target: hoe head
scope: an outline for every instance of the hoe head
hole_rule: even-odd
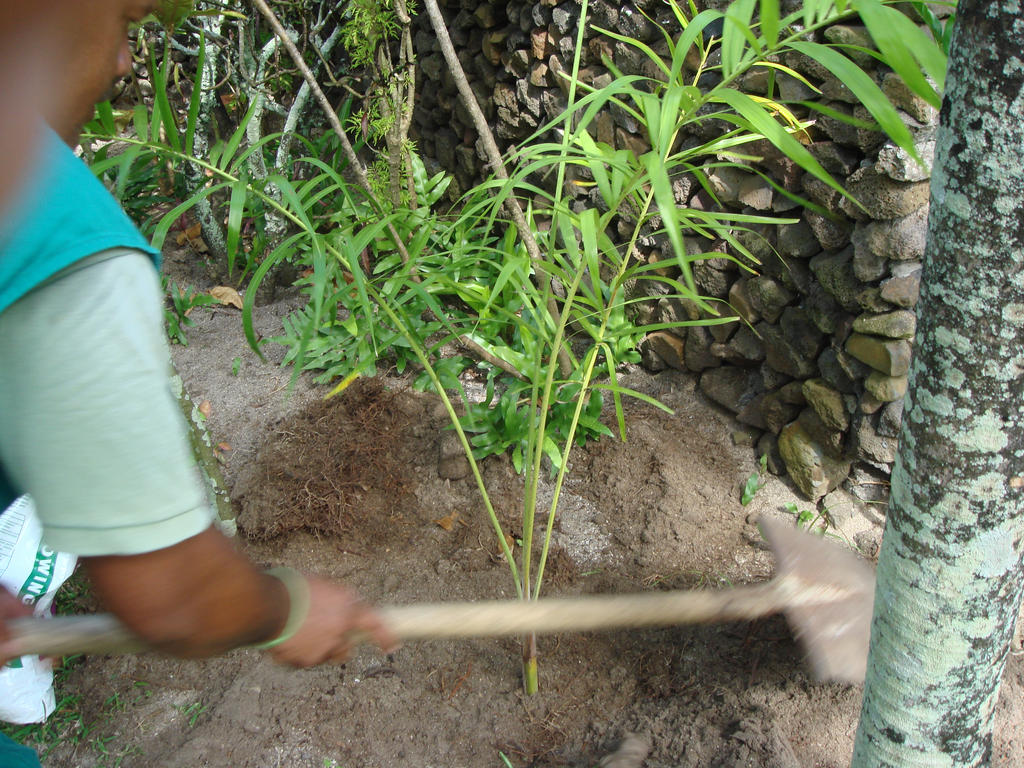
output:
[[[812,669],[818,679],[862,683],[865,675],[876,577],[870,565],[846,548],[781,522],[763,519],[759,523],[762,534],[774,553],[777,565],[775,581],[783,592],[782,609],[795,635],[804,647]]]

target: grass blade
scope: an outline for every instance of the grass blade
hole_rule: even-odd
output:
[[[870,113],[889,137],[920,162],[911,133],[889,100],[875,82],[855,63],[834,49],[817,43],[802,41],[791,43],[794,49],[823,65],[843,83],[847,86]]]
[[[307,234],[300,232],[283,241],[272,252],[266,256],[254,274],[244,295],[242,317],[244,334],[252,350],[258,355],[261,360],[266,360],[259,345],[260,341],[255,331],[251,314],[255,304],[257,289],[268,272],[275,264],[294,250],[296,243]],[[295,376],[301,369],[306,345],[309,339],[304,337],[299,354],[296,359]],[[316,318],[314,325],[319,322],[320,314]]]
[[[104,101],[96,104],[96,114],[103,129],[111,138],[116,135],[116,129],[112,107],[109,101]]]
[[[681,73],[687,53],[702,36],[704,29],[712,22],[723,17],[722,11],[708,9],[699,13],[686,25],[676,44],[676,50],[673,56],[673,81],[677,80]]]
[[[726,11],[721,50],[722,54],[722,73],[725,78],[730,78],[737,70],[743,57],[745,45],[748,39],[748,35],[756,42],[750,31],[750,25],[756,0],[734,0]]]
[[[125,191],[130,178],[130,172],[132,167],[142,151],[142,147],[136,145],[132,145],[127,148],[118,159],[119,161],[114,196],[120,201],[124,200]]]
[[[243,178],[231,184],[227,223],[226,244],[228,267],[228,274],[232,275],[239,244],[243,214],[247,199],[247,180]]]
[[[779,0],[760,0],[760,30],[765,43],[765,47],[773,49],[778,41],[780,27],[779,20]]]
[[[168,232],[182,214],[192,209],[198,201],[226,187],[226,182],[199,189],[196,193],[164,215],[155,229],[151,243],[154,248],[161,249]]]
[[[172,108],[168,97],[166,75],[170,60],[169,56],[170,46],[166,46],[165,51],[164,62],[161,68],[156,67],[155,54],[151,53],[150,62],[150,70],[155,102],[165,130],[167,141],[175,152],[181,152],[182,144]],[[153,141],[157,140],[159,136],[153,136]]]
[[[734,89],[722,88],[715,91],[712,95],[713,100],[724,102],[733,108],[744,120],[754,132],[765,137],[788,157],[817,178],[845,195],[845,191],[821,165],[813,155],[784,128],[761,106],[749,96]],[[730,119],[728,115],[723,115],[723,119]]]
[[[232,162],[240,144],[246,133],[248,125],[254,114],[258,102],[254,99],[252,104],[240,122],[237,128],[224,146],[219,155],[216,165],[222,170],[227,171]]]
[[[853,5],[858,12],[887,64],[901,77],[908,88],[936,108],[942,106],[940,93],[944,84],[946,58],[940,47],[903,14],[891,7],[883,5],[875,0],[857,0]],[[938,90],[930,85],[922,72],[921,67],[936,81]]]

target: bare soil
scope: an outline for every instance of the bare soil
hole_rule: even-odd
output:
[[[61,693],[80,696],[82,711],[110,752],[64,743],[45,762],[53,768],[92,766],[187,768],[398,768],[498,768],[536,766],[639,768],[698,766],[788,768],[848,766],[860,705],[859,687],[812,682],[784,619],[775,617],[748,623],[541,637],[541,693],[529,698],[520,691],[520,647],[515,639],[413,642],[388,657],[364,647],[347,664],[301,671],[280,667],[258,651],[240,651],[200,663],[149,655],[88,659],[73,670]],[[174,360],[195,400],[210,403],[209,426],[220,447],[238,513],[240,547],[261,564],[288,565],[342,579],[374,602],[395,604],[513,597],[514,589],[471,479],[439,478],[438,462],[445,421],[435,398],[413,392],[397,377],[358,383],[330,402],[305,376],[290,389],[290,370],[257,359],[242,337],[237,309],[197,312],[188,347],[175,347]],[[577,452],[556,529],[557,552],[546,581],[548,595],[701,587],[723,588],[768,579],[773,565],[751,522],[760,514],[781,515],[788,500],[806,506],[786,483],[773,477],[748,507],[739,504],[740,487],[756,466],[752,449],[732,444],[733,421],[701,397],[687,374],[633,372],[628,382],[672,407],[672,416],[638,403],[628,407],[628,441],[602,440]],[[998,714],[995,766],[1024,766],[1024,665],[1016,654],[1009,661]],[[506,531],[519,538],[521,481],[506,460],[490,459],[484,469]],[[877,538],[882,515],[855,510],[841,516],[861,542]],[[277,334],[288,300],[258,309],[257,328],[267,336]]]

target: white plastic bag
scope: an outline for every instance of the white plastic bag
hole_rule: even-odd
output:
[[[0,583],[10,592],[19,596],[25,604],[31,605],[35,616],[49,616],[55,592],[73,572],[76,561],[75,555],[54,552],[42,543],[42,526],[35,513],[34,505],[28,496],[21,496],[0,515]],[[50,663],[35,656],[25,656],[10,662],[0,670],[0,720],[16,723],[43,722],[55,708],[55,697],[52,682],[53,677]]]

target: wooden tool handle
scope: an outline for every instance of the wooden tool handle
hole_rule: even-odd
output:
[[[539,634],[750,619],[783,610],[792,600],[791,590],[781,590],[778,581],[765,584],[719,591],[681,591],[543,599],[535,601],[490,601],[379,607],[378,611],[396,636],[404,640],[520,635],[532,632]],[[109,654],[145,651],[145,644],[131,633],[111,614],[86,616],[14,619],[7,622],[18,655],[34,654],[56,656],[78,653]]]
[[[718,591],[705,590],[586,596],[573,598],[549,598],[533,601],[490,601],[381,607],[380,612],[396,636],[405,639],[452,638],[520,635],[530,633],[542,634],[713,622],[755,618],[782,610],[786,606],[776,581],[761,585]]]
[[[132,653],[146,650],[147,646],[133,634],[115,617],[109,614],[62,616],[50,618],[25,618],[8,620],[6,624],[15,650],[12,655],[37,655],[58,657],[80,653],[96,654]]]

